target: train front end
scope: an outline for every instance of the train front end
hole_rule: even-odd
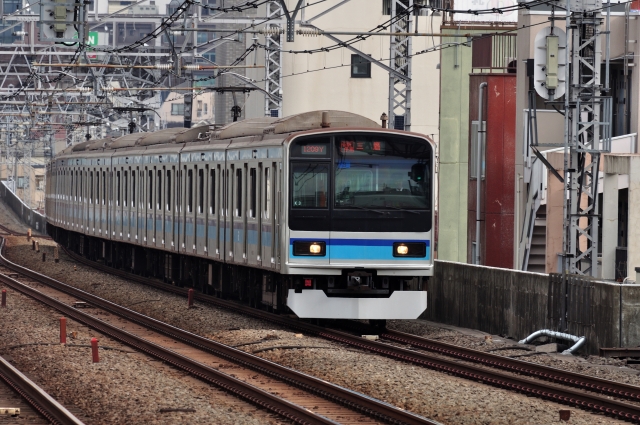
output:
[[[427,278],[433,274],[434,174],[434,147],[425,136],[392,130],[336,129],[329,131],[314,131],[295,136],[290,140],[286,165],[287,185],[286,216],[288,225],[283,239],[287,246],[283,273],[290,275],[293,287],[287,291],[287,306],[301,318],[361,319],[377,320],[418,318],[427,308]]]

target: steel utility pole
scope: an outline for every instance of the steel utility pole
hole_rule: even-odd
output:
[[[567,24],[568,32],[566,41],[571,43],[570,51],[571,57],[566,62],[572,65],[565,71],[567,90],[564,110],[565,116],[565,159],[564,163],[566,202],[564,224],[564,273],[597,276],[597,263],[599,223],[598,200],[598,176],[601,153],[610,152],[611,140],[611,96],[601,96],[601,48],[602,0],[568,0]]]
[[[411,126],[411,48],[412,44],[411,37],[406,35],[411,32],[411,14],[413,10],[414,0],[391,0],[391,19],[393,23],[390,27],[390,67],[395,71],[401,74],[405,78],[400,78],[392,73],[389,74],[389,127],[409,131]]]

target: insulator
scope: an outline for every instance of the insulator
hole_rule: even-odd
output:
[[[273,26],[269,27],[263,28],[260,31],[261,34],[269,36],[281,35],[284,34],[284,29],[279,27]]]
[[[13,36],[19,36],[17,37],[26,36],[29,34],[27,32],[23,31],[15,31],[14,33],[13,31]]]
[[[115,92],[114,87],[110,86],[107,86],[103,88],[103,91],[106,92]]]
[[[307,29],[308,28],[302,28],[304,29],[299,29],[295,32],[299,35],[308,36],[319,36],[323,34],[323,31],[319,29],[315,28],[311,28]]]
[[[92,91],[93,89],[90,87],[79,87],[78,90],[79,92],[84,93],[88,93]]]
[[[191,64],[186,64],[184,67],[185,70],[196,71],[200,70],[200,66],[199,65]]]
[[[164,70],[170,70],[173,68],[172,64],[155,64],[154,67],[155,69]]]

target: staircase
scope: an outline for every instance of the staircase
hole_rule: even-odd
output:
[[[545,273],[546,257],[546,205],[540,205],[536,214],[534,226],[531,238],[530,252],[527,271],[532,272]]]

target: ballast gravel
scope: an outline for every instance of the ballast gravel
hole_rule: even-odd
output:
[[[7,257],[11,260],[69,284],[173,325],[285,365],[382,400],[445,424],[542,424],[565,423],[559,420],[559,410],[571,410],[570,424],[614,424],[623,422],[559,404],[500,389],[367,353],[336,343],[295,333],[268,323],[213,307],[196,303],[194,308],[189,309],[185,298],[169,294],[76,264],[62,253],[60,263],[51,262],[54,242],[41,239],[41,250],[47,253],[47,262],[43,263],[40,254],[34,253],[24,237],[8,237]],[[90,383],[84,381],[73,390],[69,387],[68,402],[82,398],[97,411],[104,412],[118,408],[118,400],[131,401],[131,395],[143,389],[148,396],[144,398],[138,397],[139,403],[154,401],[152,412],[168,400],[175,400],[171,404],[187,405],[193,391],[180,392],[186,399],[182,400],[176,390],[170,399],[159,388],[142,385],[139,376],[149,372],[137,364],[123,364],[118,370],[128,375],[117,380],[102,381],[101,390],[114,393],[108,397],[93,396],[93,391],[83,391]],[[467,341],[466,336],[455,331],[435,327],[420,321],[392,322],[391,326],[406,330],[414,329],[418,333],[440,332],[440,337]],[[77,359],[79,375],[95,374],[95,365],[87,365],[86,352]],[[27,335],[30,324],[28,319],[12,321],[13,335]],[[28,360],[18,360],[22,351],[13,350],[14,361],[24,361],[36,370],[42,356],[32,353]],[[58,347],[54,350],[38,347],[53,356],[47,363],[53,363],[65,357],[67,348]],[[42,368],[44,382],[59,382],[59,376],[52,373],[50,368]],[[111,352],[112,361],[133,355],[120,352]],[[88,338],[91,332],[86,330],[82,338]],[[64,383],[73,386],[73,379]],[[32,341],[34,338],[26,338],[21,341]],[[69,358],[69,365],[77,363]]]

